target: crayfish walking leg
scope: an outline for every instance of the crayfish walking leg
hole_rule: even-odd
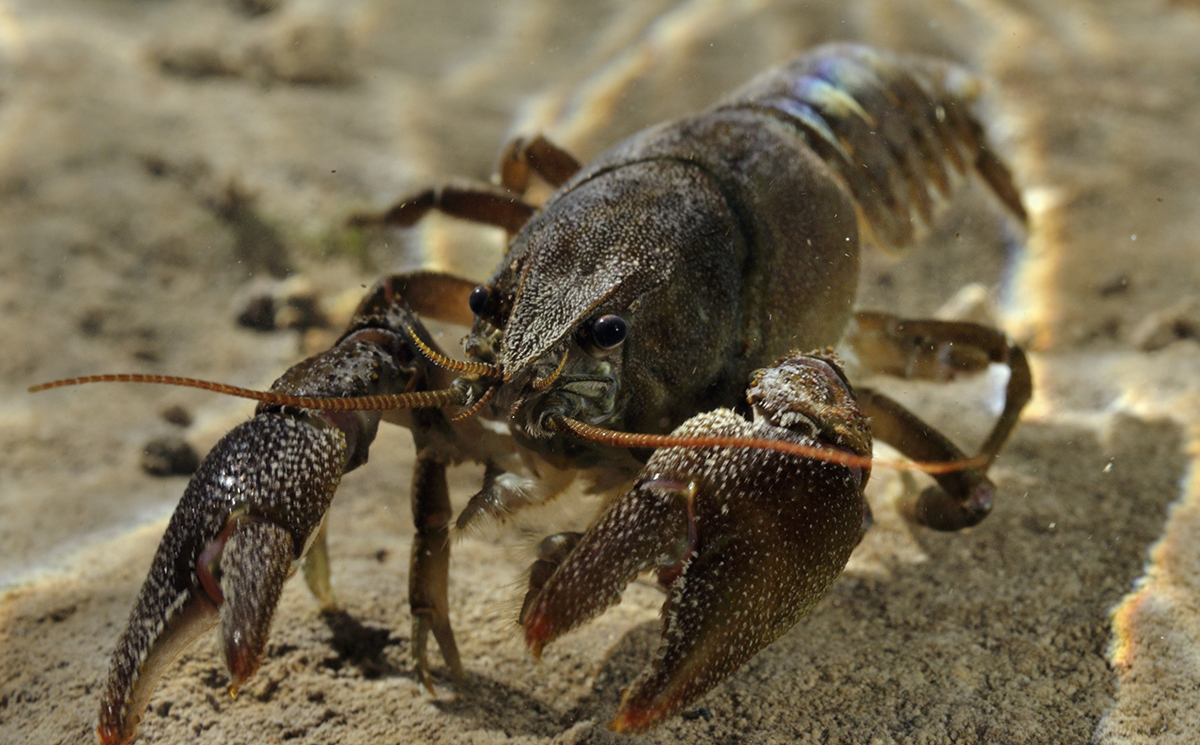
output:
[[[974,323],[933,320],[910,320],[879,312],[859,312],[842,342],[856,359],[868,371],[907,379],[949,381],[960,375],[978,373],[991,364],[1003,364],[1010,369],[1002,412],[978,452],[985,462],[973,467],[932,475],[939,485],[924,490],[917,499],[906,499],[898,506],[909,521],[938,530],[956,531],[979,523],[991,510],[995,488],[986,473],[1015,426],[1032,393],[1032,378],[1024,351],[1001,331]],[[856,390],[859,405],[870,419],[874,437],[893,446],[909,458],[920,461],[957,461],[966,456],[953,442],[892,399],[875,390],[861,386]]]

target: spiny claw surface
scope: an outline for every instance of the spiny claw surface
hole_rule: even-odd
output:
[[[235,693],[257,670],[264,655],[270,624],[284,584],[291,572],[297,553],[292,537],[287,530],[273,523],[251,519],[240,519],[221,556],[222,588],[226,601],[221,607],[220,624],[224,655],[231,678],[231,688]]]
[[[587,532],[548,581],[523,618],[526,642],[533,654],[539,658],[545,645],[562,634],[596,616],[619,601],[624,587],[640,574],[658,566],[679,564],[690,553],[688,483],[649,477],[610,507]]]
[[[101,702],[97,734],[102,745],[131,742],[156,682],[174,658],[194,640],[220,622],[227,661],[235,688],[253,674],[262,658],[270,623],[283,582],[323,519],[341,475],[346,455],[346,441],[341,431],[276,414],[261,414],[231,431],[214,448],[193,477],[170,522],[113,657]]]
[[[614,502],[588,531],[528,607],[523,622],[527,644],[536,656],[549,642],[619,601],[624,586],[641,572],[655,568],[669,595],[663,610],[662,643],[656,657],[624,694],[611,728],[623,732],[642,732],[691,704],[794,625],[823,596],[844,567],[863,530],[865,474],[855,469],[763,450],[674,448],[657,451],[646,464],[635,487]],[[747,436],[825,445],[865,455],[871,453],[870,431],[842,376],[827,359],[795,354],[756,374],[748,396],[755,413],[753,422],[725,409],[695,416],[674,432],[679,435]]]

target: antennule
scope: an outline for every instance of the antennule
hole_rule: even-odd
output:
[[[556,368],[547,378],[535,379],[532,383],[531,387],[535,390],[540,391],[547,388],[560,376],[564,369],[569,353],[569,349],[564,352],[561,360]]]
[[[31,386],[28,390],[32,393],[63,387],[103,382],[118,382],[159,384],[195,388],[276,405],[324,411],[381,411],[420,408],[431,408],[465,404],[464,392],[453,389],[411,392],[407,393],[343,398],[326,398],[297,396],[257,390],[186,377],[151,374],[101,374],[58,380]]]
[[[465,410],[452,417],[450,421],[457,422],[469,418],[475,414],[487,404],[497,391],[497,386],[494,385],[486,390],[479,400]]]
[[[406,330],[415,344],[424,356],[436,365],[452,371],[478,375],[482,377],[493,378],[503,377],[498,366],[484,363],[459,361],[445,356],[432,349],[420,338],[412,327],[406,326]]]
[[[708,436],[682,436],[628,433],[602,429],[574,419],[558,416],[551,420],[551,425],[589,442],[615,447],[634,448],[655,448],[676,447],[703,448],[707,447],[748,448],[767,450],[853,467],[866,468],[876,466],[935,474],[939,474],[984,467],[987,463],[987,455],[980,455],[962,460],[941,462],[885,461],[840,450],[810,446],[786,441],[744,437]]]

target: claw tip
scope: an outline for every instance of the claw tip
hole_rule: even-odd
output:
[[[608,729],[621,734],[636,734],[644,732],[655,726],[664,716],[664,712],[655,707],[641,710],[631,710],[622,706],[614,719],[607,724]]]
[[[536,611],[525,621],[525,642],[535,660],[540,661],[544,647],[550,640],[553,632],[550,620],[544,613]]]
[[[109,724],[101,724],[96,727],[96,734],[100,745],[121,745],[129,741],[120,727]]]
[[[991,510],[993,502],[995,490],[994,486],[987,481],[978,485],[972,492],[968,505],[971,510],[978,513],[987,514]]]
[[[241,686],[255,674],[261,662],[261,654],[254,654],[255,650],[251,650],[243,648],[227,650],[226,663],[231,679],[231,684],[229,690],[231,696],[235,698]]]

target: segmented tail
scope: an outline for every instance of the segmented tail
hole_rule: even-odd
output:
[[[853,195],[876,242],[897,249],[912,243],[917,225],[931,223],[938,200],[949,198],[957,175],[975,170],[1010,211],[1024,222],[1027,216],[1009,170],[988,146],[981,122],[968,110],[982,88],[980,81],[964,69],[942,60],[894,55],[860,45],[839,44],[823,46],[751,81],[723,103],[721,107],[762,110],[797,127],[813,150],[835,170]]]

